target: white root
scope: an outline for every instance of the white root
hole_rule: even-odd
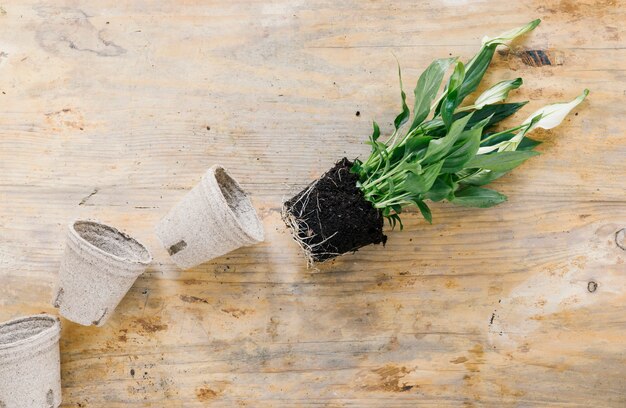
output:
[[[291,230],[293,239],[301,248],[304,253],[309,267],[312,267],[315,261],[313,255],[314,249],[324,244],[335,236],[339,232],[336,232],[330,236],[325,238],[321,241],[314,244],[308,243],[318,235],[308,233],[311,229],[304,219],[310,212],[304,215],[304,211],[309,201],[311,193],[317,181],[310,185],[290,207],[293,208],[302,201],[301,207],[295,214],[291,212],[287,205],[284,205],[281,214],[282,219]],[[338,253],[328,252],[316,254],[319,255],[339,255]],[[321,228],[321,222],[318,211],[317,216]],[[318,199],[318,210],[321,211]]]
[[[322,236],[323,240],[314,244],[308,243],[318,235],[311,234],[311,229],[304,219],[314,211],[305,214],[304,212],[310,201],[313,190],[319,181],[325,177],[326,173],[310,184],[304,191],[300,193],[295,201],[288,206],[283,204],[281,217],[292,233],[293,239],[301,248],[305,255],[308,267],[312,267],[315,262],[313,255],[314,250],[324,244],[335,236],[338,232],[333,233],[330,237],[323,236],[322,224],[319,215],[322,210],[319,200],[319,194],[317,194],[317,218]],[[335,252],[322,252],[315,255],[328,255],[337,256],[341,254]],[[300,209],[294,212],[289,211],[295,208],[299,203]],[[330,181],[337,185],[331,178]]]

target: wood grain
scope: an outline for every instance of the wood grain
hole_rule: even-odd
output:
[[[9,0],[0,9],[0,229],[0,320],[42,311],[57,313],[49,304],[63,249],[65,224],[77,217],[97,218],[129,232],[150,247],[156,261],[136,283],[105,328],[81,327],[65,320],[61,342],[64,407],[201,407],[205,406],[466,407],[626,407],[626,253],[616,243],[616,232],[626,227],[626,57],[623,3],[614,0],[468,1],[234,1],[68,1],[54,5]],[[462,209],[448,204],[433,205],[434,225],[427,225],[415,213],[405,216],[405,232],[390,231],[388,246],[369,248],[310,271],[279,217],[280,202],[326,170],[336,159],[367,154],[364,141],[375,118],[387,132],[399,105],[394,53],[403,66],[406,88],[433,58],[458,55],[467,60],[477,49],[482,35],[497,33],[539,17],[544,23],[510,51],[498,53],[485,83],[521,75],[526,82],[513,99],[530,101],[516,121],[546,103],[571,99],[585,87],[592,89],[589,99],[558,129],[536,133],[542,154],[494,184],[510,198],[506,204],[487,210]],[[267,243],[242,249],[186,272],[176,269],[154,236],[153,226],[213,163],[222,163],[252,193],[267,233]]]

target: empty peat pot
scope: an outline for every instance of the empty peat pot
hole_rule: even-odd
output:
[[[262,224],[250,200],[239,184],[232,178],[222,166],[215,165],[206,172],[201,181],[156,225],[156,232],[161,242],[177,265],[182,268],[190,268],[225,254],[243,246],[248,246],[263,241],[264,237]]]
[[[65,252],[60,268],[58,285],[53,303],[59,309],[62,316],[74,322],[84,325],[94,325],[101,326],[106,322],[139,275],[143,273],[151,261],[151,254],[141,243],[115,228],[97,222],[79,220],[70,224],[68,229]]]
[[[60,357],[59,349],[60,327],[59,319],[53,316],[43,314],[20,318],[0,324],[0,408],[28,408],[35,407],[56,408],[61,405]]]

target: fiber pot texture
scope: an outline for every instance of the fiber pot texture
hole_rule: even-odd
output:
[[[5,408],[58,408],[61,404],[60,357],[59,347],[60,329],[60,323],[58,318],[48,315],[34,315],[28,317],[20,318],[0,324],[0,407]]]
[[[139,242],[115,228],[97,222],[79,220],[70,224],[68,229],[65,253],[60,267],[59,282],[53,303],[64,317],[79,324],[100,326],[104,325],[122,299],[134,283],[137,277],[143,273],[152,259],[147,249]]]
[[[357,186],[358,177],[349,171],[353,163],[344,157],[335,166],[306,188],[284,203],[282,214],[283,219],[292,232],[294,239],[303,249],[309,263],[326,261],[344,253],[353,252],[366,245],[385,243],[387,238],[382,232],[384,218],[379,210],[375,208],[365,199],[363,194]]]
[[[249,198],[240,186],[221,165],[215,165],[206,172],[200,181],[156,226],[157,235],[175,263],[182,268],[190,268],[225,254],[243,246],[248,246],[263,241],[264,237],[262,224]]]

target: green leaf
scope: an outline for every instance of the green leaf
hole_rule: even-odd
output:
[[[380,129],[378,124],[374,121],[373,122],[373,133],[370,140],[375,141],[380,137]]]
[[[458,93],[459,103],[468,95],[476,90],[490,64],[496,49],[496,45],[484,47],[482,47],[477,55],[476,55],[468,62],[466,75]]]
[[[488,184],[493,181],[501,177],[508,172],[495,172],[488,170],[481,170],[470,176],[462,180],[463,184],[466,184],[476,186],[480,186]]]
[[[474,126],[474,124],[486,118],[491,117],[485,128],[489,127],[516,113],[520,109],[527,104],[527,100],[523,102],[507,103],[492,105],[486,105],[481,109],[473,112],[472,119],[468,122],[468,126]]]
[[[463,63],[457,60],[454,71],[450,77],[446,88],[446,92],[441,104],[441,116],[446,128],[450,128],[452,124],[454,112],[462,100],[459,96],[459,92],[458,90],[461,86],[465,77],[465,67]]]
[[[404,157],[406,157],[410,154],[415,153],[426,147],[427,147],[432,138],[427,136],[415,136],[408,139],[407,140],[404,145]]]
[[[454,204],[469,207],[488,208],[506,201],[507,197],[504,195],[494,190],[479,187],[469,186],[457,192],[454,198],[451,202]]]
[[[452,192],[456,189],[457,185],[454,183],[450,174],[438,176],[433,185],[427,193],[425,193],[424,198],[435,202],[440,201],[444,199],[449,197]]]
[[[526,102],[518,102],[514,103],[507,103],[492,105],[485,105],[482,109],[471,112],[459,112],[454,114],[453,120],[457,120],[471,113],[474,114],[466,126],[466,129],[473,127],[477,123],[486,118],[491,117],[486,126],[487,128],[499,122],[517,112],[522,107],[528,103]],[[426,135],[434,137],[444,137],[446,130],[442,120],[440,118],[436,118],[424,123],[420,128]]]
[[[502,133],[498,135],[494,136],[494,132],[490,132],[484,134],[481,139],[481,146],[485,147],[495,145],[504,141],[508,141],[515,136],[515,133],[509,132]],[[488,138],[488,140],[483,140]]]
[[[534,148],[542,143],[542,142],[532,139],[528,137],[525,137],[520,143],[517,148],[518,151],[525,151],[534,149]]]
[[[508,171],[516,167],[531,157],[538,155],[540,153],[533,151],[513,151],[509,152],[507,151],[475,156],[463,167],[468,168],[478,168],[485,169],[497,172]]]
[[[589,89],[585,89],[578,97],[571,101],[566,103],[558,103],[545,106],[532,114],[523,122],[524,128],[508,141],[502,142],[498,145],[496,145],[499,152],[506,151],[515,151],[527,133],[536,128],[551,129],[559,125],[569,113],[573,109],[585,99],[589,93]]]
[[[459,92],[458,97],[461,101],[468,95],[476,90],[490,64],[496,49],[498,45],[503,44],[516,38],[534,29],[540,22],[540,20],[535,20],[523,26],[510,30],[494,38],[484,37],[483,44],[480,50],[467,64],[467,73],[463,84]]]
[[[402,170],[406,170],[417,175],[419,175],[423,173],[423,169],[420,163],[418,162],[407,162],[407,163],[403,165],[400,167]]]
[[[446,59],[438,59],[432,62],[426,70],[421,75],[414,90],[415,100],[413,112],[414,117],[409,131],[415,128],[424,121],[430,112],[431,105],[436,96],[445,73],[456,58],[448,58]]]
[[[399,223],[400,227],[400,230],[403,230],[403,224],[398,214],[391,214],[387,216],[386,217],[389,223],[392,228],[392,230],[395,229],[397,223]]]
[[[419,209],[424,218],[431,224],[432,224],[432,214],[430,209],[427,205],[427,204],[420,200],[416,200],[415,203]]]
[[[522,78],[517,78],[513,80],[505,80],[497,83],[482,93],[476,100],[473,105],[478,109],[480,109],[485,106],[494,104],[506,100],[510,91],[519,88],[523,82]]]
[[[445,158],[441,171],[443,173],[453,173],[462,169],[467,162],[475,156],[480,146],[480,139],[484,124],[481,127],[480,123],[476,128],[464,131],[459,138],[459,142],[454,147],[452,153]],[[482,123],[486,123],[487,119],[486,120]]]
[[[412,154],[417,153],[428,145],[428,143],[432,138],[425,136],[414,136],[407,139],[404,144],[399,147],[393,148],[389,154],[389,158],[388,159],[391,167],[397,164],[402,160],[405,159],[411,162],[416,161],[412,158],[407,159],[408,156]],[[414,157],[418,157],[415,154]]]
[[[399,80],[401,92],[402,108],[402,112],[395,118],[394,123],[395,129],[397,130],[405,123],[406,123],[410,115],[409,109],[406,103],[406,95],[403,89],[401,71],[399,63],[398,64],[398,70]]]
[[[408,173],[402,185],[403,189],[411,193],[420,194],[427,192],[431,187],[439,174],[444,161],[439,161],[423,169],[422,173],[418,175],[413,173]]]
[[[540,24],[541,20],[540,19],[536,19],[528,23],[523,26],[512,29],[505,32],[496,37],[492,38],[485,36],[482,41],[484,46],[492,46],[497,45],[504,44],[509,41],[511,41],[520,36],[533,30]]]
[[[353,164],[350,170],[350,172],[354,174],[361,175],[362,171],[363,171],[362,167],[362,163],[359,159],[355,159],[353,162]]]
[[[424,164],[432,163],[441,159],[446,156],[452,147],[453,146],[471,118],[473,114],[469,114],[458,120],[454,121],[447,135],[438,139],[434,139],[430,141],[424,157]]]
[[[355,161],[351,170],[359,176],[357,186],[374,206],[381,209],[383,215],[394,228],[399,223],[403,227],[399,215],[408,204],[417,206],[426,220],[432,222],[432,214],[424,200],[440,201],[446,199],[455,204],[476,207],[490,207],[506,200],[505,196],[493,190],[480,187],[502,176],[537,153],[532,151],[540,142],[525,138],[526,133],[536,127],[551,128],[559,124],[568,113],[587,96],[587,90],[574,101],[564,104],[550,105],[537,112],[521,125],[496,133],[482,135],[487,128],[514,114],[526,103],[503,103],[510,91],[522,85],[521,78],[499,82],[482,93],[473,104],[459,109],[463,99],[476,90],[492,60],[497,46],[513,39],[533,29],[539,22],[535,21],[525,26],[505,33],[495,38],[485,38],[479,51],[466,65],[452,58],[436,60],[420,75],[414,90],[415,100],[413,118],[407,104],[402,82],[401,70],[398,63],[398,74],[401,92],[402,111],[394,120],[395,131],[387,143],[380,142],[380,129],[374,121],[374,130],[369,142],[372,146],[372,153],[365,163]],[[455,68],[447,81],[432,119],[427,120],[446,72],[452,64]],[[403,127],[408,121],[411,127],[407,130]]]

